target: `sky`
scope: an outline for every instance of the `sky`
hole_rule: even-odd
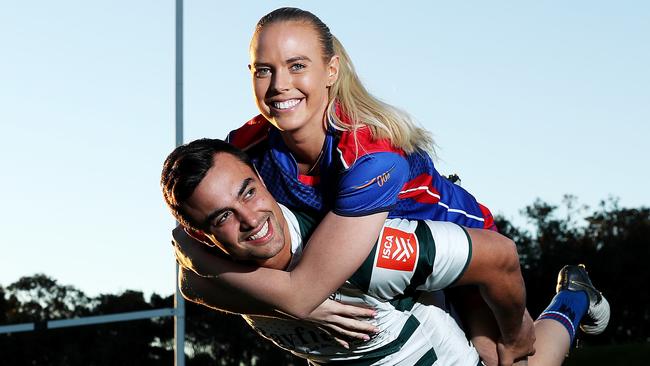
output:
[[[438,146],[438,168],[444,174],[459,173],[463,185],[494,212],[519,223],[521,209],[539,199],[559,205],[564,194],[575,194],[579,202],[595,208],[601,200],[615,196],[622,207],[649,207],[650,155],[650,46],[650,3],[639,1],[500,1],[480,2],[299,1],[231,2],[197,0],[184,2],[184,141],[205,137],[222,137],[258,113],[253,100],[248,63],[248,46],[254,25],[261,16],[280,6],[299,6],[318,15],[346,47],[363,82],[374,95],[410,113],[417,122],[432,132]],[[91,296],[130,289],[167,295],[174,292],[174,263],[170,232],[175,223],[164,205],[159,185],[161,166],[175,144],[175,4],[174,0],[106,1],[0,1],[0,195],[2,202],[0,213],[0,285],[6,286],[24,276],[43,272],[62,284],[75,286]]]

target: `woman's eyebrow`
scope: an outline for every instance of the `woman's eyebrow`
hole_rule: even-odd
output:
[[[298,61],[311,61],[311,59],[309,57],[305,56],[295,56],[290,58],[285,61],[287,64],[292,63]]]

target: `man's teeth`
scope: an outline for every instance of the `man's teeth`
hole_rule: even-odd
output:
[[[267,235],[269,227],[269,225],[268,220],[267,220],[261,229],[255,234],[249,237],[248,240],[256,240],[261,238]]]
[[[273,104],[274,108],[279,109],[286,109],[291,108],[298,104],[301,101],[298,99],[293,99],[289,100],[281,102],[273,102]]]

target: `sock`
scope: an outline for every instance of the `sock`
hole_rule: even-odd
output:
[[[583,291],[575,291],[563,290],[556,294],[550,304],[541,314],[537,320],[546,319],[551,319],[556,321],[563,325],[568,331],[572,344],[575,337],[576,331],[582,318],[587,312],[589,305],[589,300],[587,294]]]

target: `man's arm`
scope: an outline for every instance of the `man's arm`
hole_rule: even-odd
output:
[[[193,272],[181,266],[179,274],[179,287],[184,298],[192,302],[220,311],[242,314],[266,316],[280,318],[291,318],[270,308],[250,297],[246,298],[242,296],[231,296],[232,290],[228,285],[210,278],[202,277]],[[375,316],[375,310],[357,306],[342,304],[328,299],[320,305],[304,320],[314,323],[329,332],[338,343],[348,349],[348,339],[355,338],[366,340],[379,331],[377,327],[362,319],[369,319]]]
[[[233,293],[233,289],[226,283],[197,275],[196,273],[180,265],[179,270],[179,288],[183,297],[189,301],[208,307],[212,309],[230,313],[279,317],[287,317],[280,313],[251,297],[240,294],[234,296],[228,295]]]
[[[499,347],[499,362],[511,363],[515,359],[525,356],[533,352],[534,334],[533,325],[529,315],[525,311],[525,285],[521,274],[518,255],[515,244],[509,239],[495,232],[475,229],[467,229],[472,242],[472,258],[466,271],[455,285],[469,284],[478,286],[482,296],[492,311],[498,325],[501,335]]]
[[[221,311],[240,314],[257,315],[286,318],[290,317],[274,309],[265,302],[258,299],[220,279],[202,276],[198,273],[210,273],[209,268],[217,265],[219,260],[230,262],[225,255],[218,255],[217,249],[206,245],[189,236],[182,226],[178,226],[173,232],[176,256],[181,266],[179,277],[179,286],[184,297],[188,300]],[[340,303],[327,299],[303,318],[306,320],[315,323],[331,332],[340,343],[345,343],[341,337],[347,337],[363,339],[369,339],[369,335],[378,332],[378,328],[369,322],[362,320],[373,318],[376,313],[373,309]],[[256,270],[254,266],[245,267],[240,265],[239,268],[247,268],[251,271]]]

